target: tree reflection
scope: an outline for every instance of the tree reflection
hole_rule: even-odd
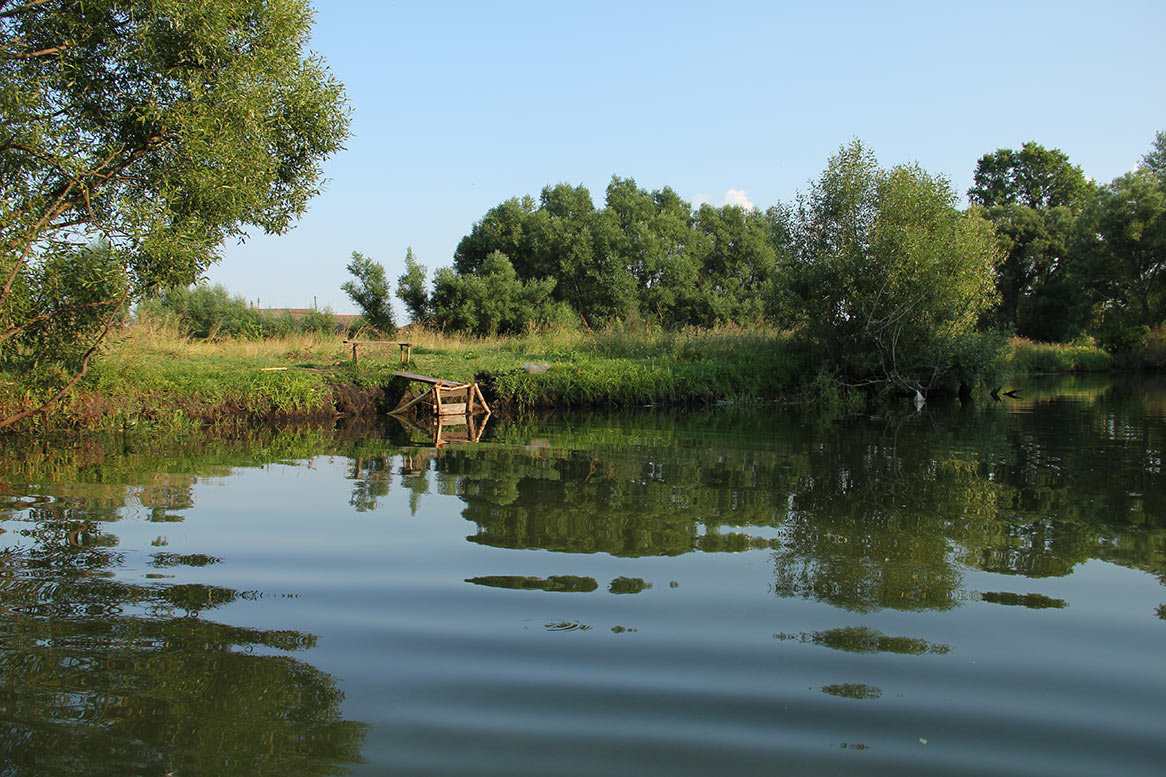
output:
[[[146,585],[118,581],[115,573],[124,560],[114,536],[94,516],[117,508],[113,487],[109,500],[95,508],[64,499],[12,506],[28,511],[0,553],[0,761],[4,775],[88,774],[322,775],[344,773],[343,765],[359,761],[365,726],[340,719],[341,695],[332,677],[287,654],[314,646],[315,636],[295,631],[242,628],[206,621],[201,616],[249,594],[204,584]],[[216,557],[158,552],[150,559],[154,568],[199,567],[219,562]],[[153,506],[168,516],[177,505],[160,496]],[[184,489],[169,490],[181,501]]]
[[[1092,557],[1163,575],[1166,550],[1166,508],[1160,462],[1164,441],[1162,413],[1147,412],[1144,395],[1117,389],[1090,392],[1086,397],[1051,395],[1021,407],[935,408],[925,413],[897,413],[810,423],[787,413],[716,413],[705,416],[618,416],[614,422],[571,426],[557,439],[545,428],[517,424],[497,429],[496,442],[537,435],[541,443],[448,450],[433,460],[438,492],[457,495],[466,504],[462,515],[478,529],[468,540],[492,546],[636,557],[770,549],[775,568],[774,593],[817,600],[855,611],[945,609],[960,604],[963,568],[1030,577],[1061,576]],[[723,427],[741,426],[739,436]]]
[[[844,627],[807,633],[791,634],[782,633],[774,635],[776,639],[796,641],[820,646],[846,652],[871,654],[878,653],[891,653],[903,655],[946,654],[950,652],[950,646],[940,643],[930,643],[923,639],[904,636],[888,636],[874,629],[861,627]]]

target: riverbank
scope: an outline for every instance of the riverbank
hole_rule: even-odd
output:
[[[47,413],[24,422],[24,431],[60,428],[113,429],[136,425],[178,429],[222,422],[323,420],[343,416],[371,416],[395,404],[405,387],[391,376],[401,366],[397,347],[364,346],[358,366],[340,337],[297,335],[268,340],[191,340],[165,328],[137,325],[119,333],[79,387]],[[421,331],[407,335],[415,344],[409,371],[460,381],[478,380],[496,411],[538,407],[630,407],[731,402],[746,404],[795,399],[812,392],[817,396],[837,390],[814,377],[809,358],[786,332],[773,329],[722,329],[667,333],[612,329],[595,332],[555,332],[512,338],[474,339]],[[1006,356],[1016,374],[1097,371],[1113,368],[1112,358],[1092,345],[1060,346],[1014,340]],[[0,414],[16,411],[37,400],[6,379],[0,387]]]

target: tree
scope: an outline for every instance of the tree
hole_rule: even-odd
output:
[[[1159,131],[1156,136],[1152,149],[1142,158],[1142,166],[1144,167],[1160,178],[1166,181],[1166,131]]]
[[[1024,143],[1020,151],[1003,148],[983,156],[978,162],[974,177],[974,184],[968,192],[969,199],[974,203],[987,208],[1012,204],[1020,204],[1030,208],[1039,209],[1079,205],[1083,197],[1089,195],[1089,185],[1080,168],[1071,164],[1067,156],[1058,149],[1048,149],[1032,141]]]
[[[761,293],[768,285],[776,265],[776,254],[770,239],[770,225],[763,213],[728,204],[719,208],[704,203],[696,213],[697,253],[701,263],[701,303],[706,312],[699,324],[708,326],[727,321],[747,322],[761,319],[763,304]]]
[[[384,266],[354,251],[347,269],[355,278],[344,283],[341,287],[360,309],[363,317],[368,325],[388,336],[392,336],[397,331],[391,307],[391,290]]]
[[[432,308],[435,320],[442,328],[484,336],[521,333],[531,325],[545,323],[559,316],[558,306],[550,299],[555,287],[555,279],[521,281],[507,256],[498,250],[490,253],[475,274],[458,274],[449,268],[440,268],[435,274]]]
[[[709,309],[702,302],[699,286],[702,259],[698,256],[699,234],[693,229],[692,206],[669,187],[652,192],[639,188],[633,179],[624,179],[614,176],[606,191],[606,211],[618,231],[611,245],[612,252],[634,280],[640,315],[647,319],[656,319],[667,328],[704,323]]]
[[[411,248],[407,248],[406,261],[406,272],[399,277],[396,295],[405,305],[414,323],[421,323],[427,321],[431,314],[430,298],[426,289],[426,280],[427,272],[426,268],[418,263]]]
[[[341,148],[349,125],[343,90],[318,58],[306,51],[312,13],[307,0],[86,0],[0,2],[0,292],[0,368],[14,358],[36,363],[42,377],[55,369],[59,396],[84,376],[90,359],[127,304],[155,288],[190,284],[212,263],[225,239],[242,239],[251,227],[278,234],[287,230],[321,187],[321,161]],[[64,319],[74,323],[76,336],[63,341],[48,331],[65,332]],[[80,286],[69,277],[79,271],[101,281]],[[1,421],[4,427],[44,406]]]
[[[1094,206],[1085,217],[1084,233],[1087,241],[1083,251],[1084,271],[1103,306],[1100,338],[1106,347],[1114,351],[1138,350],[1148,328],[1162,323],[1166,316],[1166,183],[1146,166],[1116,179],[1100,191]]]
[[[1082,293],[1071,288],[1067,263],[1069,245],[1074,232],[1076,219],[1091,197],[1094,189],[1079,167],[1072,164],[1063,152],[1028,141],[1019,151],[1003,148],[985,155],[978,161],[973,185],[968,192],[969,201],[985,209],[983,214],[995,226],[1005,258],[998,271],[997,286],[1001,299],[994,312],[993,323],[1004,328],[1016,328],[1022,335],[1058,339],[1067,338],[1083,324],[1079,315],[1063,320],[1049,320],[1048,314],[1060,306],[1066,316],[1070,307],[1080,312],[1084,307],[1064,299],[1066,294],[1080,298]],[[1061,300],[1054,304],[1043,298],[1048,294]],[[1043,315],[1032,315],[1035,308]]]
[[[976,331],[978,318],[994,301],[994,270],[999,258],[990,225],[977,214],[956,211],[956,197],[948,181],[910,165],[881,170],[872,154],[857,140],[840,150],[790,215],[790,255],[784,262],[781,288],[787,288],[793,310],[812,342],[823,349],[831,367],[848,383],[923,391],[935,387],[951,389],[976,380],[979,372],[991,366]]]

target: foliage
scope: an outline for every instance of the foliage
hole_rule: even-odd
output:
[[[320,187],[322,160],[341,148],[348,126],[342,90],[317,57],[306,52],[312,13],[306,0],[208,0],[204,2],[105,0],[81,3],[54,0],[11,5],[0,16],[0,203],[0,342],[58,316],[89,319],[74,339],[90,348],[127,299],[138,299],[157,286],[188,285],[215,259],[218,247],[226,238],[242,238],[252,226],[274,233],[286,231]],[[54,277],[69,256],[102,260],[89,271],[102,276],[102,283],[88,286],[85,308],[66,297],[31,294],[41,279]],[[51,361],[62,373],[84,373],[90,351],[80,346],[42,354],[41,370]],[[77,253],[77,248],[97,240],[110,250]]]
[[[1104,303],[1099,337],[1110,351],[1132,351],[1140,348],[1150,327],[1166,319],[1166,203],[1166,182],[1146,167],[1121,176],[1101,190],[1087,217],[1085,256],[1081,259],[1091,287]]]
[[[1159,131],[1156,135],[1152,148],[1142,159],[1142,166],[1160,178],[1166,180],[1166,131]]]
[[[437,325],[443,328],[485,336],[520,333],[535,325],[546,323],[555,310],[549,300],[556,285],[555,279],[521,281],[509,259],[501,251],[489,253],[475,274],[459,275],[446,268],[439,269],[435,277],[433,298],[431,303]]]
[[[882,170],[871,153],[856,140],[835,154],[819,179],[787,216],[791,247],[774,307],[802,325],[808,338],[820,348],[828,362],[847,383],[923,391],[933,388],[953,389],[961,382],[973,382],[996,358],[969,344],[977,339],[976,320],[994,301],[993,279],[998,258],[990,226],[976,212],[960,213],[955,208],[955,195],[946,179],[933,177],[914,165]],[[978,352],[975,362],[964,361]]]
[[[1067,339],[1079,333],[1087,322],[1089,309],[1080,303],[1079,282],[1066,260],[1079,213],[1092,196],[1094,187],[1064,153],[1029,141],[1018,151],[1003,148],[980,158],[974,176],[974,185],[967,191],[970,202],[983,208],[983,214],[995,226],[1004,257],[996,281],[1001,300],[991,315],[991,323],[1002,328],[1017,329],[1022,335],[1055,340]]]
[[[263,332],[264,318],[240,296],[232,296],[223,285],[198,284],[193,286],[171,289],[139,306],[139,316],[172,314],[186,335],[199,338],[214,338],[218,336],[237,337],[259,337]]]
[[[1019,151],[1001,148],[980,158],[974,176],[974,183],[968,192],[969,199],[975,204],[988,208],[1014,204],[1019,204],[1032,209],[1048,209],[1076,204],[1089,193],[1089,185],[1080,168],[1070,164],[1068,157],[1058,149],[1047,149],[1034,142],[1027,142]]]
[[[1010,342],[1011,350],[1010,365],[1014,373],[1025,375],[1103,371],[1112,368],[1114,364],[1112,357],[1090,341],[1061,344],[1038,343],[1022,338],[1015,338]]]
[[[391,306],[391,290],[383,265],[354,251],[347,268],[353,279],[342,284],[341,289],[347,293],[360,309],[364,320],[368,325],[387,336],[391,336],[397,331]]]
[[[211,339],[224,337],[259,338],[279,337],[301,332],[331,335],[337,331],[336,319],[329,309],[322,311],[308,310],[297,318],[289,312],[277,314],[252,308],[240,295],[232,296],[223,285],[198,284],[193,286],[171,289],[138,305],[137,312],[139,318],[161,318],[172,317],[181,331],[188,337]]]
[[[492,251],[507,255],[520,281],[528,282],[550,277],[557,280],[551,300],[565,303],[590,326],[628,319],[652,320],[667,328],[759,320],[763,310],[763,288],[770,282],[778,248],[771,243],[772,225],[765,214],[735,206],[714,207],[706,204],[696,211],[670,188],[649,192],[638,187],[634,180],[613,177],[606,191],[606,208],[596,209],[586,187],[562,184],[544,187],[537,203],[532,197],[512,198],[491,209],[459,243],[454,259],[454,271],[459,277],[477,274]]]
[[[0,339],[7,339],[0,356],[0,364],[4,369],[23,376],[25,385],[46,388],[67,385],[72,373],[86,364],[93,352],[93,342],[102,338],[111,325],[121,321],[126,311],[125,289],[127,281],[122,257],[106,243],[95,244],[49,255],[14,278],[7,308],[12,324]]]
[[[411,248],[408,248],[405,259],[406,271],[398,278],[396,295],[404,303],[412,321],[416,323],[424,323],[428,321],[431,315],[431,309],[429,295],[426,289],[426,280],[427,272],[426,268],[418,263]]]

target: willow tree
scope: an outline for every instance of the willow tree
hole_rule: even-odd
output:
[[[321,161],[341,148],[349,125],[343,88],[307,46],[313,13],[306,0],[0,0],[0,370],[34,379],[55,401],[84,375],[94,353],[129,304],[158,286],[188,285],[216,260],[223,241],[243,238],[250,228],[281,234],[300,216],[322,183]],[[47,404],[0,420],[1,429]]]
[[[935,388],[951,389],[975,382],[994,363],[992,345],[977,333],[977,319],[996,299],[994,283],[999,256],[991,226],[976,211],[962,212],[956,209],[957,196],[948,181],[912,165],[881,169],[872,153],[856,140],[832,157],[821,177],[787,214],[790,251],[776,286],[784,296],[777,307],[801,322],[804,332],[821,348],[829,366],[850,385],[880,386],[923,392]]]

